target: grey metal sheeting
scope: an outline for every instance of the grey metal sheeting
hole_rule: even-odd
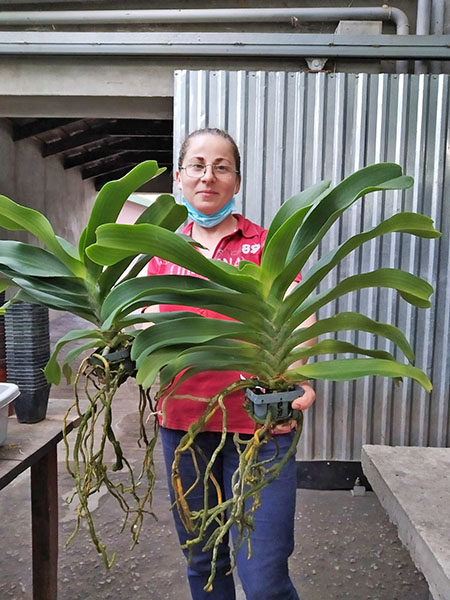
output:
[[[356,310],[380,320],[397,324],[406,334],[415,349],[417,365],[427,372],[435,387],[430,395],[408,379],[399,388],[385,378],[367,378],[347,383],[318,382],[316,386],[318,399],[313,408],[306,412],[305,425],[298,458],[308,460],[319,459],[359,460],[361,445],[367,443],[428,446],[447,446],[450,442],[449,392],[450,370],[450,236],[449,75],[348,74],[224,71],[176,71],[175,76],[174,137],[175,163],[180,143],[188,132],[203,126],[217,126],[227,129],[237,140],[243,159],[243,187],[237,199],[239,209],[252,220],[267,226],[281,203],[295,193],[321,179],[330,178],[334,184],[357,169],[376,162],[398,162],[415,180],[415,186],[405,193],[394,192],[373,194],[357,202],[333,228],[321,244],[320,255],[335,247],[341,240],[375,224],[399,210],[422,212],[431,216],[444,235],[438,242],[393,234],[365,245],[361,252],[353,254],[328,276],[322,290],[353,273],[373,270],[379,266],[400,267],[428,279],[436,289],[430,310],[416,310],[390,290],[367,290],[347,296],[322,310],[319,317],[327,317],[338,311]],[[363,333],[340,337],[372,348],[376,342],[372,336]],[[390,350],[390,343],[379,347]]]

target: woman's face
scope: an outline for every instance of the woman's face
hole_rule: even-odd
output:
[[[216,212],[226,205],[233,196],[240,190],[240,176],[235,172],[236,166],[233,149],[229,141],[221,136],[212,134],[201,134],[191,138],[183,160],[182,169],[176,173],[176,182],[189,204],[205,215],[210,215]],[[209,165],[204,173],[194,178],[187,175],[184,167],[194,165]],[[231,171],[225,176],[216,176],[211,165],[223,165],[229,167]]]

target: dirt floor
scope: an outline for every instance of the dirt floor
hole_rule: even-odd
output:
[[[429,600],[428,588],[422,575],[415,569],[407,552],[398,539],[396,529],[389,521],[373,493],[354,498],[350,492],[297,490],[296,547],[291,560],[292,578],[303,600]],[[60,444],[59,467],[60,521],[59,600],[93,599],[136,600],[189,600],[190,596],[185,579],[184,559],[178,546],[172,523],[160,449],[156,448],[157,480],[154,495],[154,509],[159,521],[148,517],[138,546],[131,550],[129,531],[119,532],[123,514],[114,500],[106,494],[99,494],[91,507],[101,536],[110,550],[118,551],[116,562],[112,570],[106,571],[90,540],[87,530],[83,527],[68,547],[64,546],[75,525],[75,506],[64,501],[73,492],[73,481],[66,471],[64,460],[64,448]],[[29,474],[25,473],[0,492],[0,538],[1,542],[0,599],[31,600],[31,540]],[[143,451],[136,446],[136,397],[132,385],[122,387],[116,406],[115,418],[118,433],[130,461],[137,468]],[[55,320],[52,324],[53,338],[67,330],[68,322]],[[53,397],[71,399],[71,389],[63,386],[51,392]],[[238,599],[246,600],[241,590]]]

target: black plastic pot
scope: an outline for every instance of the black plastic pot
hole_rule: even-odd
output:
[[[124,368],[118,384],[124,383],[129,377],[134,377],[136,374],[136,366],[135,362],[131,360],[130,355],[131,347],[130,347],[114,351],[107,354],[103,355],[101,349],[89,357],[88,362],[93,366],[97,366],[100,368],[95,371],[100,380],[104,376],[103,367],[104,365],[102,360],[94,354],[101,354],[104,360],[108,362],[110,370],[113,373],[118,371],[119,367]]]
[[[292,401],[304,394],[303,389],[299,386],[295,386],[289,390],[280,392],[273,392],[265,390],[261,388],[250,388],[246,389],[246,397],[248,401],[250,414],[255,421],[260,423],[264,423],[270,411],[273,422],[282,422],[294,418],[298,415],[298,411],[292,408]]]
[[[46,416],[50,387],[46,380],[43,370],[50,356],[49,322],[49,312],[47,308],[39,305],[24,302],[14,304],[6,311],[5,320],[5,333],[6,351],[7,381],[17,384],[21,393],[14,403],[14,408],[19,422],[26,423],[33,423],[43,420]]]
[[[20,394],[14,401],[14,408],[17,419],[20,423],[35,423],[45,419],[48,404],[50,389],[51,385],[47,384],[47,385],[37,389],[24,389],[19,386]]]
[[[0,382],[6,382],[6,357],[5,334],[4,317],[0,314]],[[0,306],[4,305],[5,299],[5,293],[0,291]]]

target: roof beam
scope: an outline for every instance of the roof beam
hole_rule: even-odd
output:
[[[49,132],[80,120],[81,118],[74,119],[72,118],[40,118],[20,126],[14,119],[12,122],[13,135],[12,136],[14,141],[18,141],[44,133]]]
[[[103,185],[114,179],[118,179],[122,177],[127,174],[134,165],[129,166],[125,168],[117,169],[119,170],[109,172],[107,175],[100,176],[94,179],[95,188],[97,191],[100,190]],[[172,164],[159,164],[160,167],[164,167],[171,168]],[[157,179],[154,180],[157,182]]]
[[[128,171],[135,167],[139,161],[135,161],[129,158],[124,158],[120,161],[121,156],[113,161],[106,161],[99,164],[94,167],[82,170],[82,179],[89,179],[97,176],[105,176],[111,179],[110,175],[124,169]]]
[[[133,119],[127,120],[111,121],[83,132],[68,136],[67,138],[53,142],[43,144],[42,156],[45,157],[58,154],[84,146],[92,144],[100,145],[101,140],[105,138],[117,136],[128,137],[136,136],[161,138],[171,136],[173,129],[173,122],[170,120],[146,120]]]
[[[81,169],[82,179],[87,179],[111,172],[126,165],[135,165],[146,160],[157,160],[158,164],[163,161],[166,164],[171,163],[172,159],[172,151],[161,151],[157,153],[153,152],[134,152],[129,151],[113,156],[109,159],[105,158],[104,160],[96,161],[92,166]]]
[[[107,157],[114,156],[127,151],[136,152],[151,151],[156,158],[160,152],[167,152],[167,149],[172,149],[173,138],[168,136],[166,137],[161,137],[143,138],[137,137],[122,140],[110,144],[106,143],[100,147],[90,150],[65,157],[64,162],[64,168],[67,169],[80,166],[85,166]]]

